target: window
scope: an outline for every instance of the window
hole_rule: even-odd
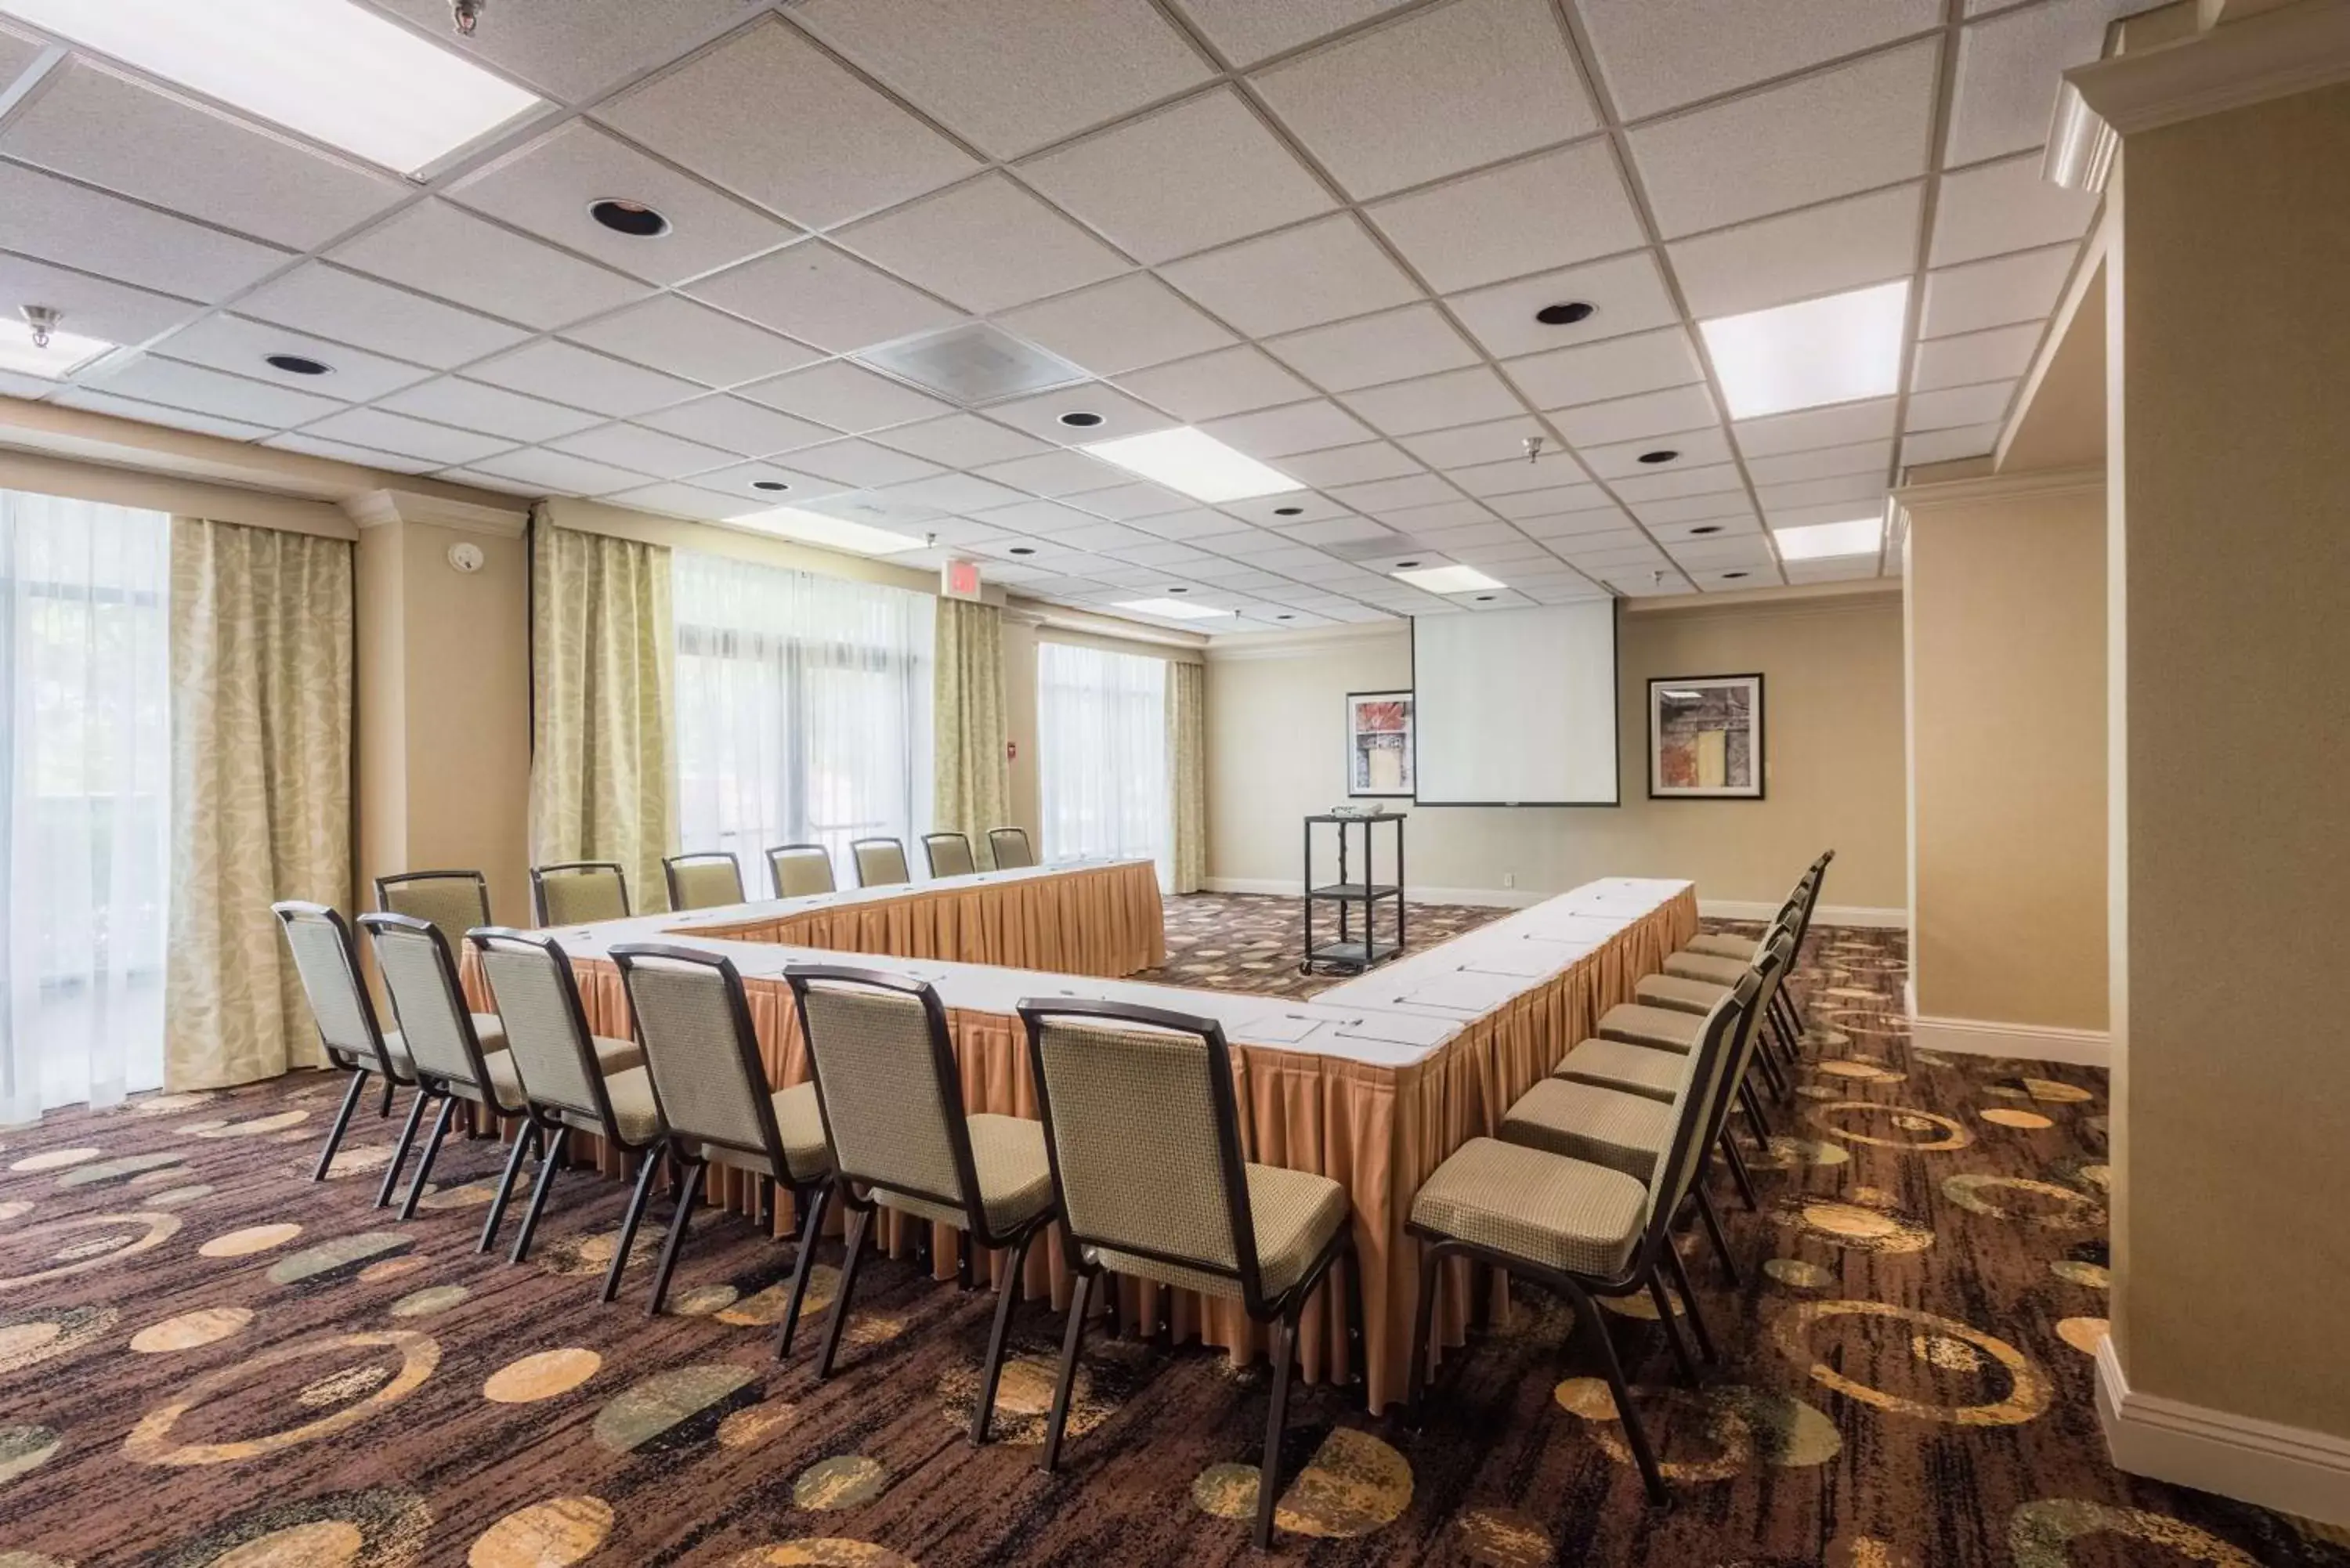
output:
[[[1148,857],[1158,861],[1162,888],[1171,877],[1171,778],[1167,741],[1165,663],[1159,659],[1046,641],[1039,646],[1039,758],[1044,852],[1055,859],[1092,857]]]
[[[764,849],[785,843],[821,842],[841,866],[854,838],[887,836],[909,844],[930,825],[934,601],[925,595],[678,550],[672,556],[680,829],[684,850],[735,854],[748,890],[764,888]]]
[[[7,703],[0,732],[0,1119],[28,1120],[53,1106],[84,1101],[101,1105],[161,1084],[163,955],[169,868],[169,520],[166,514],[36,494],[0,491],[0,692]]]

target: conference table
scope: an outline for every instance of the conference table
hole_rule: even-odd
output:
[[[591,1029],[625,1038],[632,1025],[611,947],[627,942],[674,942],[727,955],[742,976],[765,1070],[777,1088],[810,1075],[784,971],[795,963],[849,961],[929,982],[946,1007],[968,1111],[1038,1116],[1017,1004],[1024,999],[1089,998],[1134,1002],[1217,1020],[1230,1043],[1248,1158],[1331,1177],[1347,1190],[1363,1276],[1368,1407],[1375,1412],[1404,1397],[1417,1288],[1417,1245],[1403,1231],[1416,1189],[1464,1141],[1496,1131],[1503,1113],[1699,929],[1694,888],[1689,881],[1614,877],[1586,884],[1300,1001],[1263,994],[1175,987],[1122,978],[1164,962],[1163,916],[1152,862],[1076,862],[680,913],[650,914],[551,930],[574,965]],[[1223,1347],[1243,1363],[1260,1351],[1264,1333],[1233,1303],[1120,1277],[1117,1306],[1126,1326],[1170,1325],[1176,1338]],[[1315,1380],[1351,1376],[1341,1296],[1326,1291],[1308,1312],[1300,1342],[1300,1373]],[[1030,1255],[1022,1292],[1066,1307],[1072,1280],[1056,1233]],[[1440,1346],[1464,1341],[1471,1307],[1466,1265],[1443,1275],[1435,1321]],[[758,1197],[747,1178],[712,1167],[711,1200],[755,1215]],[[959,1233],[931,1226],[931,1266],[941,1279],[957,1272]],[[881,1242],[899,1256],[912,1251],[917,1220],[893,1216]],[[1008,1261],[1002,1254],[974,1260],[973,1278],[993,1280]],[[609,1174],[622,1174],[616,1152],[597,1155]],[[792,1216],[777,1213],[775,1233],[788,1236]]]

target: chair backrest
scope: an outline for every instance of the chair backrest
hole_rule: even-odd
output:
[[[534,1104],[591,1116],[612,1137],[616,1123],[570,963],[555,938],[503,928],[483,927],[468,933],[497,1005],[510,1054],[526,1096]]]
[[[1783,923],[1774,929],[1747,978],[1756,981],[1753,996],[1731,1039],[1723,1072],[1721,1091],[1716,1096],[1704,1142],[1700,1146],[1700,1171],[1705,1168],[1703,1162],[1731,1112],[1738,1086],[1743,1082],[1762,1040],[1771,1002],[1788,968],[1795,942],[1793,923]]]
[[[360,915],[359,924],[368,933],[407,1052],[420,1077],[434,1079],[469,1093],[467,1097],[490,1098],[489,1080],[484,1056],[461,986],[455,960],[436,929],[422,919],[380,911]]]
[[[459,950],[468,930],[489,923],[491,917],[485,877],[477,870],[426,870],[378,877],[374,881],[378,909],[424,919],[437,929],[452,951]]]
[[[1035,860],[1029,837],[1024,828],[1014,826],[990,828],[987,837],[993,861],[997,869],[1024,868],[1035,866]]]
[[[270,906],[282,924],[297,973],[318,1029],[322,1045],[338,1064],[395,1075],[383,1045],[379,1023],[359,972],[351,931],[338,912],[327,905],[289,899]]]
[[[1082,1000],[1021,1002],[1017,1008],[1025,1026],[1050,1161],[1071,1246],[1106,1249],[1236,1280],[1249,1313],[1259,1316],[1264,1306],[1228,1046],[1219,1022],[1157,1009]]]
[[[1794,950],[1790,955],[1790,962],[1800,952],[1803,941],[1806,938],[1824,885],[1828,864],[1835,853],[1832,849],[1825,852],[1811,867],[1801,888],[1802,898],[1795,930],[1796,941]]]
[[[673,1135],[766,1161],[769,1175],[788,1179],[768,1084],[739,974],[724,957],[684,947],[648,944],[618,944],[608,950],[622,977],[658,1105]]]
[[[739,864],[731,853],[701,853],[665,857],[663,867],[671,909],[679,911],[744,903],[745,899]]]
[[[1762,980],[1756,970],[1750,971],[1708,1016],[1673,1106],[1674,1133],[1665,1158],[1658,1162],[1651,1176],[1646,1229],[1635,1261],[1655,1258],[1654,1248],[1669,1244],[1669,1228],[1718,1132],[1731,1085],[1727,1067],[1750,1017]]]
[[[818,844],[796,844],[773,847],[765,851],[776,898],[790,898],[834,892],[837,886],[830,852]]]
[[[977,868],[971,844],[967,836],[958,831],[925,834],[921,841],[925,849],[931,877],[934,878],[974,874]]]
[[[865,1187],[879,1187],[964,1211],[971,1229],[983,1238],[988,1232],[973,1165],[966,1113],[944,1008],[929,984],[878,971],[828,965],[794,965],[785,971],[807,1047],[835,1169],[841,1179]]]
[[[556,864],[533,867],[531,874],[535,911],[540,927],[577,925],[629,916],[631,910],[623,868],[616,862],[590,861]]]
[[[911,878],[902,844],[894,838],[877,837],[855,840],[850,846],[859,886],[866,888],[907,884]]]

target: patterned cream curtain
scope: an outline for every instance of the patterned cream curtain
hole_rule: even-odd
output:
[[[1204,754],[1204,665],[1170,661],[1168,670],[1167,700],[1168,750],[1171,792],[1172,853],[1171,891],[1178,894],[1197,892],[1204,883],[1207,867]]]
[[[165,1088],[183,1091],[247,1083],[322,1062],[317,1035],[269,904],[294,898],[348,908],[352,887],[353,546],[346,541],[186,517],[172,518],[170,602],[172,843],[165,992]]]
[[[934,694],[934,818],[938,831],[962,831],[978,847],[987,829],[1007,824],[1009,786],[1001,609],[994,606],[941,597],[937,602]]]
[[[589,859],[617,861],[624,869],[633,907],[639,912],[667,908],[661,862],[677,837],[672,725],[675,649],[670,549],[557,526],[542,504],[533,511],[532,633],[534,720],[530,820],[534,864]]]

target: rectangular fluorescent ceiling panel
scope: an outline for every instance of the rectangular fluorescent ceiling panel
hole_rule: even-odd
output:
[[[0,0],[0,14],[10,15],[177,85],[397,171],[413,174],[540,105],[542,99],[348,0]]]
[[[60,379],[117,346],[112,344],[52,328],[47,347],[35,347],[30,327],[22,320],[0,320],[0,369],[50,379]]]
[[[1413,570],[1400,570],[1391,574],[1396,578],[1429,592],[1442,594],[1456,594],[1497,589],[1505,586],[1470,566],[1449,565],[1443,566]]]
[[[1203,502],[1214,504],[1302,490],[1304,484],[1191,427],[1180,428],[1083,445],[1086,452]]]
[[[1139,613],[1176,619],[1206,619],[1232,615],[1232,611],[1162,597],[1118,603],[1115,607]]]
[[[1884,525],[1882,517],[1873,516],[1848,521],[1773,530],[1773,535],[1783,561],[1797,561],[1841,557],[1876,554],[1881,545]]]
[[[735,524],[821,546],[871,556],[884,556],[925,547],[926,540],[846,519],[837,518],[787,506],[731,519]]]
[[[1745,420],[1806,408],[1890,395],[1898,389],[1908,282],[1903,281],[1700,323],[1733,420]]]

